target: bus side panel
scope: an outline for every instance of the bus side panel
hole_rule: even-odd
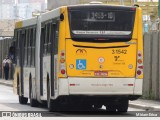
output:
[[[142,12],[141,8],[136,9],[138,10],[138,14],[137,12],[138,16],[138,19],[137,17],[138,21],[138,28],[139,26],[137,33],[138,31],[138,49],[137,54],[138,54],[138,51],[140,51],[142,55],[142,66],[143,64],[143,54],[144,56],[143,49],[143,32],[142,34],[143,30],[142,25],[143,24],[142,21]],[[138,76],[139,79],[143,79],[143,70],[142,73],[140,76]],[[138,55],[137,55],[137,56],[138,56]]]
[[[60,71],[60,66],[61,52],[66,50],[66,43],[65,39],[68,33],[69,35],[70,33],[69,28],[70,27],[65,24],[68,23],[68,16],[67,7],[63,7],[62,9],[61,7],[61,13],[65,14],[64,15],[64,20],[62,21],[60,21],[59,28],[59,34],[58,49],[58,62],[57,60],[58,63],[57,64],[59,69],[58,70],[58,79],[59,77],[62,78],[67,76],[62,75]]]
[[[135,15],[134,26],[132,35],[132,39],[137,39],[138,35],[138,31],[137,33],[138,28],[138,24],[139,20],[137,18],[138,16],[137,11],[136,9]]]
[[[24,74],[23,73],[24,83],[24,97],[30,98],[29,97],[29,93],[30,95],[29,91],[31,90],[29,90],[31,86],[30,87],[31,84],[34,85],[34,82],[30,83],[29,81],[30,77],[30,74],[32,78],[30,79],[33,81],[32,79],[35,78],[35,68],[31,67],[25,67],[23,68]],[[33,91],[32,92],[34,97],[34,88],[32,88]]]
[[[20,67],[15,67],[14,77],[13,84],[13,91],[15,94],[19,94],[18,92],[18,88],[19,80],[18,82],[19,77],[18,79],[20,71]],[[20,94],[21,94],[21,93],[20,92]]]
[[[23,67],[23,87],[24,85],[23,89],[24,93],[23,94],[24,97],[29,98],[29,76],[30,68],[26,67]]]
[[[143,35],[142,31],[143,33],[142,26],[142,12],[141,8],[137,8],[137,12],[136,12],[137,14],[136,18],[138,21],[137,25],[138,27],[137,31],[138,35],[138,39],[137,42],[138,40],[137,55],[137,65],[136,72],[137,74],[138,69],[139,70],[141,71],[141,75],[136,74],[136,76],[137,79],[135,80],[134,95],[142,95],[143,86],[143,54],[144,56],[143,49]],[[142,61],[142,63],[139,65],[142,66],[142,68],[138,68],[138,61],[139,57],[138,57],[139,55],[138,54],[140,53],[142,57],[140,57]]]
[[[43,74],[42,72],[43,76],[43,96],[41,96],[42,101],[43,100],[47,100],[47,77],[48,75],[48,80],[52,79],[51,78],[50,75],[51,67],[51,63],[50,59],[51,61],[51,56],[46,56],[44,57],[43,58]]]

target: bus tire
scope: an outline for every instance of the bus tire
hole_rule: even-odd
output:
[[[128,110],[128,108],[129,100],[122,100],[124,101],[120,101],[120,102],[117,106],[118,113],[119,112],[127,112]]]
[[[20,95],[20,93],[19,90],[20,92],[19,86],[20,88],[19,81],[19,75],[17,73],[17,94]]]
[[[22,104],[27,104],[28,100],[28,98],[21,96],[19,96],[19,103]]]
[[[33,97],[32,87],[31,85],[30,96],[30,106],[33,107],[38,107],[39,106],[39,102],[35,99]]]
[[[30,106],[33,107],[38,107],[39,106],[39,102],[36,100],[32,98],[32,93],[31,95],[30,102]]]
[[[47,86],[47,105],[49,112],[58,111],[58,108],[55,100],[52,100],[50,97],[50,85],[48,81]]]
[[[19,80],[19,76],[17,76],[17,90],[19,97],[19,103],[22,104],[27,104],[28,100],[28,98],[24,97],[22,96],[24,95],[20,96],[20,89]]]

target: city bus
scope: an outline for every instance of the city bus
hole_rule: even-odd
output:
[[[57,8],[33,18],[17,22],[15,26],[14,36],[16,65],[14,77],[14,91],[19,97],[19,104],[27,104],[29,98],[31,107],[35,107],[41,104],[47,104],[49,111],[57,111],[70,110],[75,107],[78,110],[99,109],[104,108],[108,111],[119,112],[127,112],[128,108],[129,100],[136,100],[142,95],[143,73],[143,48],[142,25],[142,11],[140,7],[136,6],[119,6],[100,4],[87,4],[83,5],[77,5],[65,6]]]

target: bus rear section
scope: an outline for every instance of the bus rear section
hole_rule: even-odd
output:
[[[89,6],[69,7],[68,9],[69,27],[70,29],[68,34],[66,35],[65,44],[66,47],[64,51],[60,51],[62,62],[65,58],[65,69],[64,78],[60,78],[59,91],[59,95],[68,95],[72,98],[84,102],[98,106],[106,105],[107,109],[111,111],[127,111],[128,107],[128,100],[133,100],[138,98],[142,93],[142,78],[137,77],[143,75],[143,53],[142,49],[139,49],[140,42],[138,38],[137,29],[136,29],[138,24],[137,19],[137,12],[135,7],[129,7],[101,6],[96,6]],[[71,36],[66,36],[69,34]]]
[[[133,94],[135,78],[136,64],[136,55],[137,57],[136,50],[136,44],[130,45],[125,44],[121,44],[120,46],[115,45],[113,47],[113,43],[108,45],[103,43],[104,44],[98,47],[101,49],[97,49],[96,43],[94,46],[89,43],[84,45],[87,45],[92,48],[74,47],[73,44],[77,45],[77,41],[75,44],[72,40],[66,40],[67,45],[66,46],[66,56],[67,70],[67,74],[69,82],[69,93],[72,94],[98,95],[122,95],[122,94],[126,95],[130,94],[131,95]],[[78,46],[83,46],[82,44]]]

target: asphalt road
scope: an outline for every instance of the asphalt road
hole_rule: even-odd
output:
[[[112,116],[110,117],[115,116],[115,117],[122,116],[131,116],[135,114],[135,113],[131,111],[144,111],[144,110],[132,108],[129,108],[127,113],[117,113],[115,114],[106,112],[105,110],[104,112],[104,107],[101,108],[103,109],[97,110],[93,110],[90,112],[73,112],[75,111],[71,112],[51,112],[49,113],[46,107],[41,107],[43,106],[36,108],[38,107],[30,107],[29,103],[26,105],[22,105],[18,103],[18,96],[13,93],[13,91],[12,87],[8,87],[3,85],[0,85],[0,111],[36,111],[34,112],[38,111],[42,111],[42,113],[45,113],[45,116],[69,116],[67,117],[74,116],[89,116],[93,117],[98,116]]]

